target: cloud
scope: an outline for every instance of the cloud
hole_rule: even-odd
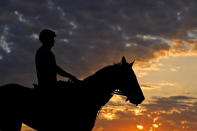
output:
[[[24,124],[22,124],[22,128],[21,131],[35,131],[35,130],[31,128]]]
[[[197,125],[196,121],[197,119],[196,114],[197,116],[196,100],[197,98],[186,96],[171,96],[169,97],[152,97],[152,99],[149,103],[143,104],[139,107],[132,106],[129,104],[124,103],[124,108],[122,108],[122,103],[119,105],[121,109],[125,109],[123,110],[118,110],[118,104],[117,102],[116,107],[113,108],[113,104],[108,103],[108,105],[104,107],[103,111],[101,112],[96,125],[95,130],[100,127],[102,127],[104,131],[111,130],[115,129],[117,131],[121,131],[124,127],[126,131],[131,129],[136,130],[136,126],[141,124],[144,128],[144,130],[150,130],[155,128],[159,128],[157,130],[163,131],[168,130],[177,130],[181,131],[188,130],[196,130],[197,128],[196,124]],[[102,117],[103,113],[106,115],[110,112],[112,116],[117,116],[113,118],[115,119],[107,119],[104,117]],[[136,114],[136,112],[140,112],[140,114]],[[115,127],[113,126],[116,125]]]
[[[136,66],[140,67],[145,71],[152,70],[157,71],[161,69],[160,65],[153,64],[151,61],[170,56],[189,55],[196,55],[197,49],[197,26],[196,28],[197,18],[196,9],[197,1],[193,0],[186,1],[184,0],[114,0],[80,0],[76,1],[68,0],[58,0],[54,1],[48,0],[37,1],[33,0],[0,0],[0,79],[0,83],[3,84],[14,82],[26,85],[30,87],[36,80],[35,66],[34,59],[36,50],[39,48],[40,44],[38,37],[39,32],[46,27],[52,29],[57,33],[56,44],[54,50],[58,64],[66,70],[82,79],[104,66],[115,63],[120,61],[122,56],[126,56],[129,61],[136,60]],[[154,128],[152,124],[157,124],[164,130],[172,130],[176,125],[178,130],[183,130],[183,125],[185,130],[196,129],[196,103],[187,102],[196,100],[193,98],[182,96],[175,96],[166,98],[162,97],[153,98],[153,103],[146,104],[142,106],[141,115],[137,116],[135,112],[136,108],[129,105],[125,106],[125,103],[119,104],[114,102],[110,102],[108,108],[103,110],[107,112],[115,109],[115,118],[122,118],[120,123],[119,119],[114,119],[110,121],[104,120],[107,123],[98,123],[98,130],[104,131],[110,128],[117,131],[126,129],[135,130],[137,124],[145,123],[144,129]],[[155,86],[143,85],[147,89],[155,89]],[[107,126],[105,125],[114,123],[116,126]],[[158,86],[170,85],[170,83],[166,83]],[[179,69],[171,68],[171,72]],[[141,76],[148,75],[144,71]],[[124,99],[118,97],[115,101]],[[111,104],[113,104],[113,108],[110,110]]]
[[[175,83],[165,82],[160,82],[162,83],[158,83],[158,85],[163,86],[171,86],[171,87],[175,85]]]
[[[7,42],[7,38],[5,37],[9,34],[8,33],[9,28],[6,26],[5,26],[2,32],[2,35],[0,37],[0,46],[6,53],[10,53],[11,51],[10,45],[14,44],[11,42]]]
[[[142,88],[147,89],[153,89],[158,88],[158,87],[147,85],[140,85]]]
[[[148,62],[161,58],[166,57],[169,52],[172,54],[196,54],[196,43],[195,45],[196,37],[196,23],[196,7],[194,7],[196,1],[192,0],[188,2],[181,0],[158,0],[153,0],[149,1],[143,0],[135,0],[131,1],[127,0],[121,1],[113,0],[107,0],[103,1],[97,0],[90,1],[90,0],[85,1],[79,0],[78,2],[58,0],[54,1],[48,0],[38,1],[29,0],[28,2],[24,0],[19,1],[15,0],[8,0],[5,2],[1,2],[0,23],[1,48],[0,53],[3,59],[1,59],[0,71],[4,71],[9,77],[4,78],[1,83],[5,83],[10,81],[17,82],[19,81],[12,77],[12,74],[19,74],[17,79],[23,80],[22,75],[35,72],[34,57],[36,50],[40,45],[38,38],[38,34],[42,29],[47,28],[53,29],[57,33],[56,44],[54,50],[57,59],[57,63],[63,67],[66,70],[81,78],[83,78],[91,74],[102,67],[119,61],[124,54],[130,61],[134,59],[140,63],[135,66],[142,66]],[[31,78],[26,84],[30,85],[32,80]],[[5,29],[8,29],[5,36]],[[4,52],[12,52],[8,54]],[[25,64],[27,68],[23,68]],[[178,42],[174,40],[180,40]]]

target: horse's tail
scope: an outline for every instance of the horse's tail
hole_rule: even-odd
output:
[[[11,116],[12,114],[14,115],[18,114],[15,112],[21,112],[22,107],[24,103],[26,103],[27,99],[26,101],[27,97],[25,97],[29,94],[30,90],[30,89],[21,85],[17,84],[8,84],[0,86],[0,113],[5,112],[7,112],[7,115]]]
[[[16,88],[23,87],[17,84],[7,84],[5,85],[0,86],[0,119],[0,131],[12,131],[10,130],[16,131],[20,131],[22,123],[23,122],[19,120],[18,117],[21,113],[20,112],[20,106],[17,104],[21,103],[18,99],[16,94],[17,94]]]

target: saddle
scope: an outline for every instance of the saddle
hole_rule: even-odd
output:
[[[53,89],[64,88],[74,88],[78,87],[82,85],[81,83],[83,82],[79,80],[77,81],[63,81],[59,80],[61,81],[57,81],[56,87]],[[43,88],[39,85],[34,83],[33,82],[33,86],[35,90],[39,90]]]

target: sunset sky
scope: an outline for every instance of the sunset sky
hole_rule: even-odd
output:
[[[0,84],[17,83],[32,88],[32,83],[37,83],[35,64],[34,59],[36,50],[40,47],[41,44],[38,39],[39,32],[43,29],[48,28],[54,30],[57,34],[55,46],[53,49],[57,62],[62,68],[76,76],[81,80],[105,66],[120,62],[123,55],[131,62],[135,60],[133,68],[146,98],[144,102],[137,107],[125,101],[124,97],[115,95],[105,107],[100,111],[93,131],[193,131],[197,130],[197,0],[76,0],[0,0]],[[23,125],[23,131],[34,131]]]

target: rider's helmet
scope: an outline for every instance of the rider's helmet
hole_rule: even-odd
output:
[[[57,36],[56,35],[54,31],[47,29],[45,29],[41,31],[39,36],[39,40],[43,43],[45,43],[45,40],[46,42],[49,38],[53,38]]]

